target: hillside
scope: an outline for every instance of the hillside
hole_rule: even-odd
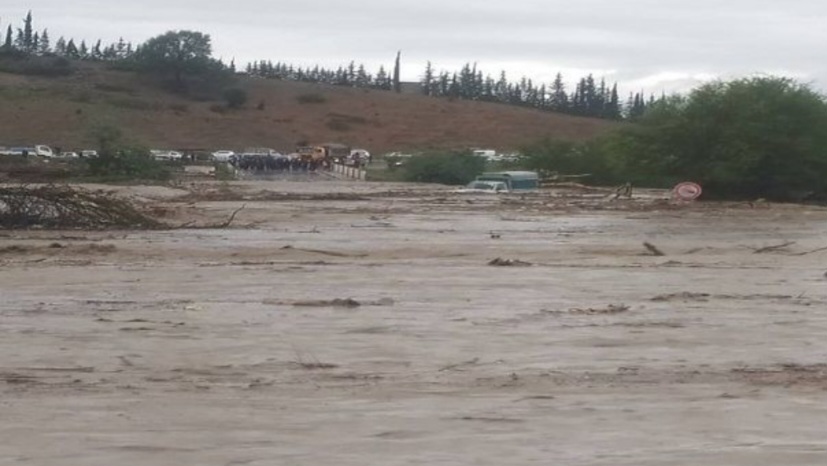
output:
[[[498,104],[438,99],[415,95],[241,77],[238,85],[249,92],[249,101],[244,109],[222,112],[215,111],[216,102],[196,102],[158,89],[132,73],[108,70],[100,66],[83,64],[74,75],[62,78],[40,78],[0,73],[0,145],[41,144],[74,149],[90,146],[89,129],[102,121],[121,127],[131,138],[157,148],[198,149],[238,149],[250,146],[263,146],[290,151],[299,142],[340,142],[377,152],[438,148],[488,147],[507,150],[546,136],[578,140],[591,138],[614,126],[611,122],[549,113]],[[307,104],[307,95],[324,102]]]

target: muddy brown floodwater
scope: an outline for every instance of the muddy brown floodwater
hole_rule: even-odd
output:
[[[158,231],[3,232],[0,238],[0,464],[111,466],[154,465],[629,465],[827,465],[827,265],[827,209],[759,203],[673,206],[653,193],[641,200],[609,202],[603,194],[580,189],[525,196],[467,196],[429,187],[279,181],[192,185],[180,190],[150,187],[119,188],[174,224],[219,221],[244,204],[231,228]],[[654,256],[642,243],[652,244],[666,255]]]

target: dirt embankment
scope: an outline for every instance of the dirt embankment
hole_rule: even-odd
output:
[[[482,147],[511,150],[544,137],[577,140],[590,139],[616,125],[603,120],[574,117],[497,104],[436,99],[423,96],[271,80],[240,78],[239,86],[248,92],[251,105],[239,110],[215,112],[215,102],[195,102],[159,90],[133,74],[108,70],[100,65],[80,64],[81,70],[74,76],[50,79],[0,74],[0,141],[0,145],[46,144],[67,149],[89,148],[89,128],[104,121],[127,130],[130,138],[147,144],[154,148],[218,150],[262,146],[291,152],[299,142],[320,143],[335,141],[365,148],[375,153],[403,150]],[[308,95],[316,96],[319,103],[303,103]],[[255,108],[263,101],[264,109]]]

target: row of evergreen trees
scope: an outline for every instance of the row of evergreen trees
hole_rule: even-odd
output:
[[[67,40],[61,37],[52,45],[48,30],[44,29],[39,32],[34,29],[32,14],[30,11],[23,21],[23,26],[16,29],[10,24],[6,26],[5,39],[0,47],[0,51],[22,53],[27,55],[46,56],[56,56],[79,60],[108,61],[116,61],[126,59],[132,56],[135,51],[131,43],[127,42],[122,38],[116,43],[103,45],[101,39],[89,47],[84,40],[78,44],[72,39]]]
[[[623,115],[623,107],[619,99],[616,82],[610,88],[603,79],[597,84],[592,74],[579,80],[574,92],[568,94],[562,75],[558,73],[552,85],[542,84],[538,85],[525,77],[516,82],[509,81],[504,70],[496,80],[490,75],[485,76],[475,65],[465,64],[459,72],[449,73],[445,70],[436,75],[429,61],[420,84],[424,95],[504,103],[569,114],[609,119],[621,119]]]
[[[333,85],[350,87],[386,90],[394,90],[393,76],[382,65],[376,74],[369,73],[363,64],[357,65],[353,61],[346,67],[341,66],[336,69],[327,69],[317,66],[310,68],[295,67],[281,62],[274,64],[270,61],[262,61],[247,64],[246,71],[248,75],[266,78]]]
[[[400,68],[401,52],[397,54],[393,71],[389,74],[382,65],[376,74],[369,73],[363,64],[358,65],[353,61],[346,67],[339,66],[336,70],[328,69],[317,66],[310,68],[295,67],[288,64],[278,63],[274,64],[270,61],[263,60],[247,64],[246,71],[247,75],[276,79],[325,84],[350,87],[401,91]],[[235,71],[234,63],[230,68]]]
[[[562,76],[559,72],[553,83],[537,85],[531,79],[523,78],[516,82],[509,81],[504,71],[500,73],[499,80],[485,75],[474,65],[467,64],[458,72],[451,73],[444,71],[437,74],[429,61],[420,84],[421,93],[430,96],[503,103],[574,115],[617,120],[625,118],[632,119],[639,117],[654,100],[650,95],[648,102],[642,93],[631,94],[625,103],[620,101],[616,82],[609,86],[602,78],[599,84],[591,74],[579,80],[574,91],[568,92]],[[384,90],[394,90],[399,86],[393,76],[398,73],[398,64],[395,68],[394,74],[388,73],[382,65],[374,75],[367,71],[364,65],[353,62],[335,69],[328,69],[318,66],[303,68],[284,63],[263,60],[247,64],[246,73],[251,76],[275,79]]]

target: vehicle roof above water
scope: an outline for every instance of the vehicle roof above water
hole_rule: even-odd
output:
[[[533,179],[531,180],[539,179],[539,176],[537,172],[529,171],[505,171],[503,172],[492,172],[484,173],[477,178],[481,179],[481,180],[489,177],[494,178],[498,177],[500,178],[523,179]]]
[[[483,180],[476,180],[471,182],[468,186],[478,186],[476,185],[483,186],[481,185],[494,187],[499,186],[506,186],[505,182],[501,181]]]

